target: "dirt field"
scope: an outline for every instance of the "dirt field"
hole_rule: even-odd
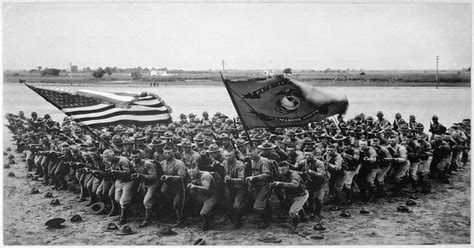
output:
[[[156,233],[165,224],[154,221],[154,225],[141,229],[137,229],[140,219],[136,219],[130,224],[138,233],[127,236],[119,236],[109,232],[104,232],[100,229],[113,219],[99,215],[90,215],[84,203],[77,203],[79,195],[63,191],[52,191],[49,186],[45,187],[39,182],[26,179],[25,163],[21,161],[19,154],[15,154],[15,159],[18,163],[3,171],[4,199],[3,209],[4,245],[191,245],[200,237],[205,239],[209,245],[266,245],[257,240],[264,232],[272,232],[283,240],[279,245],[360,245],[391,244],[395,245],[430,244],[470,244],[470,183],[471,169],[469,165],[452,176],[452,184],[435,186],[434,193],[428,195],[416,194],[417,206],[411,207],[412,213],[396,213],[397,206],[404,205],[408,198],[385,198],[378,203],[355,203],[349,209],[353,216],[348,219],[339,218],[339,211],[333,212],[323,209],[323,222],[327,229],[322,240],[315,240],[288,233],[288,229],[278,224],[284,220],[276,218],[269,228],[265,230],[256,229],[259,220],[253,215],[245,216],[244,227],[236,231],[224,230],[228,224],[218,223],[213,231],[201,232],[195,224],[185,228],[175,228],[179,235],[162,237]],[[66,219],[65,228],[53,230],[46,229],[45,222],[54,216]],[[60,206],[49,206],[50,199],[42,197],[49,190],[62,202]],[[73,224],[68,220],[75,214],[81,215],[85,221]],[[372,213],[369,215],[360,215],[359,210],[363,205]],[[300,229],[310,228],[316,223],[309,222],[300,224]],[[38,187],[41,193],[33,195],[29,193],[32,187]],[[17,177],[8,177],[7,173],[13,171]],[[8,141],[11,137],[3,137]],[[14,148],[10,143],[9,147]]]

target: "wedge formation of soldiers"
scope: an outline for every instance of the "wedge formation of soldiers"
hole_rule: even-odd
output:
[[[231,118],[218,112],[211,117],[205,111],[200,118],[193,114],[180,114],[180,120],[167,125],[161,124],[143,127],[119,125],[94,130],[94,135],[80,127],[67,117],[60,123],[55,121],[47,114],[41,119],[34,111],[28,119],[21,110],[18,115],[7,114],[8,126],[13,133],[18,152],[24,154],[28,170],[42,179],[44,185],[50,185],[58,190],[67,190],[72,185],[80,185],[80,200],[88,206],[98,202],[106,204],[109,216],[118,216],[118,224],[128,223],[131,208],[144,207],[145,213],[141,227],[150,225],[158,205],[168,209],[175,218],[177,227],[186,225],[186,218],[198,212],[185,210],[198,208],[203,230],[212,229],[215,213],[223,213],[235,229],[242,227],[242,217],[250,212],[256,212],[261,219],[259,228],[267,228],[272,218],[271,202],[287,214],[288,220],[294,231],[300,222],[310,217],[320,221],[323,204],[331,205],[330,210],[337,210],[357,200],[371,202],[385,196],[402,195],[408,192],[431,193],[432,183],[449,183],[450,173],[464,167],[468,161],[470,149],[470,119],[466,119],[447,128],[438,122],[438,116],[433,116],[428,135],[424,126],[412,114],[407,123],[398,112],[391,123],[380,110],[375,117],[360,114],[346,121],[340,116],[296,128],[251,129],[246,133],[238,118]],[[279,200],[270,201],[272,196]]]

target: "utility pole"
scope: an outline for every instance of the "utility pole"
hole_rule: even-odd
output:
[[[439,56],[436,56],[436,89],[438,89],[438,68],[439,60]]]
[[[222,71],[225,72],[225,62],[226,61],[222,60]]]

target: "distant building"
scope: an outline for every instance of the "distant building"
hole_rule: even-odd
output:
[[[177,74],[172,73],[168,73],[167,70],[161,70],[154,69],[150,70],[150,76],[158,76],[162,77],[171,76],[176,76]]]
[[[70,68],[71,72],[76,73],[74,72],[78,72],[78,66],[74,65],[71,65]]]

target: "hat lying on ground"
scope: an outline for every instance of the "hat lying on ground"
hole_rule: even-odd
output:
[[[44,196],[46,198],[53,198],[53,194],[51,192],[47,192]]]
[[[4,167],[2,168],[6,169],[11,168],[9,163],[4,163]]]
[[[105,209],[105,204],[102,202],[99,202],[95,203],[89,206],[89,211],[93,214],[97,215],[102,213]]]
[[[66,226],[62,225],[65,221],[65,219],[61,218],[54,218],[49,220],[44,224],[49,227],[46,228],[51,228],[56,229],[65,227]]]
[[[409,206],[414,206],[418,204],[414,201],[410,199],[411,200],[407,200],[406,205]]]
[[[258,240],[265,243],[280,243],[282,240],[274,235],[272,232],[267,232],[261,237],[256,240]]]
[[[200,238],[196,240],[193,244],[194,245],[206,245],[206,241],[204,239]]]
[[[15,177],[15,173],[13,172],[9,172],[8,175],[10,177]]]
[[[61,204],[60,203],[59,199],[54,199],[50,202],[50,205],[56,206]]]
[[[406,213],[410,213],[413,211],[404,206],[398,206],[397,209],[398,212]]]
[[[33,187],[30,192],[32,194],[39,194],[40,193],[38,189],[39,188]]]
[[[119,229],[117,225],[114,223],[110,223],[108,224],[101,229],[106,232],[110,232],[115,231]]]
[[[359,213],[365,215],[371,214],[370,213],[370,212],[364,208],[362,208]]]
[[[70,220],[72,222],[79,222],[83,220],[81,216],[77,214],[73,216],[72,217]]]
[[[159,234],[169,236],[177,235],[177,233],[170,228],[172,227],[167,227],[163,228],[163,229],[159,231]]]
[[[314,227],[313,225],[313,230],[322,231],[326,230],[326,229],[323,225],[322,223],[320,223],[316,224]]]
[[[136,231],[132,230],[130,226],[126,225],[124,226],[120,229],[121,230],[115,233],[118,235],[129,235],[137,233]]]
[[[340,214],[341,217],[346,218],[350,218],[351,216],[350,212],[347,210],[343,210]]]

